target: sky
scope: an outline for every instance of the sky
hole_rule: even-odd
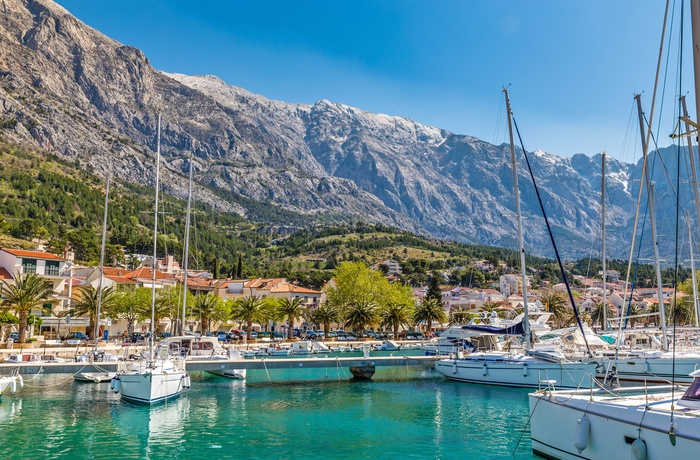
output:
[[[372,112],[407,117],[420,123],[475,137],[496,144],[506,142],[502,87],[508,86],[513,110],[527,151],[539,149],[567,157],[580,152],[590,156],[605,150],[611,157],[630,162],[641,155],[632,95],[642,92],[645,112],[649,112],[660,43],[665,3],[659,0],[526,0],[303,0],[197,0],[60,0],[56,1],[88,25],[122,43],[142,49],[154,67],[162,71],[196,75],[216,75],[228,83],[274,100],[311,104],[323,98]],[[672,121],[673,100],[678,93],[675,74],[678,44],[673,42],[664,109]],[[692,59],[683,59],[684,93],[690,90]],[[660,145],[665,146],[673,125],[670,120],[659,128]],[[677,32],[680,22],[677,12],[672,25]],[[689,110],[694,113],[694,99],[688,98]]]

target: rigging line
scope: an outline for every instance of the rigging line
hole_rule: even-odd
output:
[[[528,169],[545,222],[556,257],[559,267],[561,271],[570,301],[575,314],[578,326],[581,331],[588,354],[591,357],[592,355],[579,313],[569,283],[568,278],[559,254],[550,225],[541,197],[527,153],[524,147],[521,135],[515,118],[511,113],[513,122]]]

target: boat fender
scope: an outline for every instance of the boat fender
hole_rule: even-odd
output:
[[[94,383],[99,384],[100,382],[100,378],[98,377],[94,377],[93,379]]]
[[[183,377],[183,388],[190,388],[191,384],[191,382],[189,374],[185,374]]]
[[[632,454],[632,460],[647,460],[647,447],[645,442],[642,438],[637,438],[632,444],[631,450]]]
[[[16,380],[12,380],[10,383],[10,393],[13,394],[16,392],[17,388],[17,384]]]
[[[115,384],[115,382],[116,378],[112,378],[110,382],[110,387],[109,385],[110,390],[114,390]]]
[[[528,374],[528,370],[527,363],[524,363],[523,366],[523,376],[525,376],[525,378]]]
[[[121,388],[121,382],[119,378],[113,378],[110,386],[113,390],[115,393],[119,393]]]
[[[19,387],[20,389],[23,388],[24,384],[23,377],[19,374],[17,374],[17,379],[19,383]]]
[[[487,364],[484,364],[482,370],[483,376],[486,376],[488,372],[488,368]]]
[[[457,374],[457,364],[456,359],[453,363],[453,374]]]
[[[574,444],[579,454],[586,449],[589,441],[590,429],[590,423],[584,414],[582,418],[577,421],[575,436],[575,440]]]

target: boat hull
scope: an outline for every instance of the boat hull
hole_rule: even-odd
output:
[[[651,409],[645,411],[645,400],[643,396],[631,403],[620,404],[621,398],[597,399],[590,401],[590,396],[581,392],[572,398],[572,392],[560,392],[548,393],[538,392],[529,395],[531,433],[533,453],[545,458],[566,460],[640,458],[677,459],[696,458],[700,447],[700,417],[683,415],[681,410],[674,414],[675,432],[675,447],[671,444],[668,432],[671,425],[671,412],[653,408],[658,402],[651,403]],[[633,444],[638,438],[643,439],[647,453],[645,457],[632,457]],[[581,428],[579,421],[585,415],[588,427]],[[577,445],[584,448],[579,452]]]
[[[617,375],[620,380],[655,383],[667,383],[671,382],[682,383],[689,383],[693,380],[690,373],[700,368],[700,355],[689,357],[677,357],[675,360],[670,357],[637,357],[619,358],[616,360],[608,358],[603,359],[603,369],[610,369],[612,365],[616,366]]]
[[[547,362],[536,360],[493,360],[467,357],[462,359],[456,358],[436,361],[435,366],[436,371],[448,379],[464,382],[515,387],[538,388],[545,386],[553,386],[557,388],[590,388],[596,367],[596,363],[565,363]]]
[[[78,382],[93,383],[99,383],[111,381],[116,375],[116,372],[81,372],[74,374],[74,380]]]
[[[184,368],[184,363],[180,360],[159,360],[151,362],[145,360],[135,363],[126,371],[117,373],[116,377],[112,379],[111,388],[121,394],[121,398],[130,402],[142,404],[156,404],[179,396],[183,388],[189,387],[189,377]]]

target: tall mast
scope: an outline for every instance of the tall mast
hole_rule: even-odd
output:
[[[161,128],[161,114],[158,115],[157,138],[157,147],[156,170],[155,193],[154,218],[154,234],[152,272],[153,273],[152,282],[152,291],[151,314],[149,345],[149,355],[150,359],[154,359],[153,355],[153,351],[155,327],[154,323],[155,319],[156,278],[157,262],[157,225],[158,215],[159,193],[159,175],[160,153],[160,146],[161,136],[160,132]]]
[[[695,326],[696,328],[700,327],[699,322],[699,318],[700,314],[698,296],[696,275],[694,261],[693,241],[692,237],[690,221],[690,217],[688,212],[686,212],[686,221],[688,233],[690,250],[690,255],[693,289],[694,312],[695,318]]]
[[[650,178],[647,149],[641,102],[641,95],[637,94],[634,96],[637,103],[639,121],[643,152],[644,172],[644,178],[648,192],[648,204],[651,223],[651,229],[654,253],[655,267],[657,282],[657,290],[659,302],[659,309],[663,338],[663,349],[667,351],[668,347],[665,311],[665,306],[663,296],[663,290],[661,274],[655,212],[654,197],[654,187]]]
[[[688,153],[689,157],[692,181],[694,193],[696,212],[699,225],[700,223],[700,193],[698,185],[693,146],[692,137],[689,133],[691,132],[692,128],[688,120],[688,114],[685,96],[681,96],[680,100],[684,116],[686,120],[685,122],[686,132],[689,135],[686,135],[688,146]]]
[[[605,177],[606,153],[603,151],[601,158],[602,169],[601,192],[601,224],[602,246],[602,279],[603,301],[603,330],[607,330],[607,293],[606,280],[607,276],[606,265],[606,249],[605,226]]]
[[[521,214],[519,192],[517,171],[512,124],[512,113],[510,105],[508,90],[504,87],[503,91],[505,94],[509,133],[511,159],[513,174],[514,193],[517,223],[520,258],[522,277],[523,304],[524,310],[523,327],[525,338],[526,349],[530,349],[531,344],[530,337],[529,312],[527,294],[527,281],[525,255],[522,228],[522,219]]]
[[[110,180],[107,178],[106,185],[106,191],[104,211],[103,227],[100,260],[100,266],[99,270],[100,276],[98,290],[96,314],[96,321],[94,333],[95,347],[97,347],[100,319],[102,296],[103,292],[104,264],[105,255],[106,235],[108,211],[109,191]]]
[[[696,120],[700,122],[700,0],[690,0],[691,14],[691,24],[693,48],[694,74],[695,93],[696,105]]]
[[[186,316],[187,294],[188,270],[188,256],[189,242],[190,220],[191,206],[192,184],[193,166],[192,155],[190,155],[189,170],[189,177],[188,196],[186,220],[184,256],[183,261],[184,277],[183,304],[182,309],[181,332],[184,336]]]

